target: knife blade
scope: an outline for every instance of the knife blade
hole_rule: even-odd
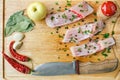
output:
[[[93,63],[94,62],[88,62],[84,63],[80,62],[77,60],[78,61],[68,62],[51,62],[39,65],[36,67],[35,68],[33,73],[32,71],[32,75],[39,76],[53,76],[60,75],[75,74],[89,74],[104,73],[113,71],[117,68],[118,64],[118,59],[112,59],[110,60],[106,60],[101,62],[97,62]]]

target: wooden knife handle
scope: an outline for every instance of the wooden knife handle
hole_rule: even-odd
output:
[[[114,71],[116,69],[118,65],[118,59],[110,59],[112,60],[107,60],[99,62],[89,62],[83,63],[77,60],[75,62],[75,70],[77,74],[91,74],[102,73]]]

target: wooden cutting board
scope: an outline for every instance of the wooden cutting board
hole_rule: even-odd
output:
[[[72,24],[70,24],[62,27],[58,30],[56,29],[52,29],[47,26],[44,20],[37,22],[35,22],[36,26],[34,26],[34,29],[30,32],[24,33],[25,35],[25,39],[23,40],[23,44],[24,43],[22,47],[18,52],[24,55],[29,56],[32,60],[31,62],[27,62],[23,63],[31,68],[33,68],[38,65],[43,63],[50,62],[64,62],[68,61],[79,60],[82,62],[89,62],[87,61],[96,62],[103,61],[106,59],[113,59],[117,57],[120,59],[120,53],[119,55],[120,50],[119,47],[120,49],[119,43],[120,45],[120,31],[119,27],[120,23],[120,17],[114,17],[106,21],[106,26],[104,30],[97,36],[93,37],[95,38],[98,37],[101,39],[103,38],[101,34],[108,33],[112,34],[110,33],[113,31],[115,31],[115,33],[114,37],[116,41],[116,45],[111,49],[111,53],[106,54],[109,56],[105,57],[100,53],[102,52],[97,53],[97,54],[85,57],[72,57],[69,47],[70,47],[77,44],[73,43],[66,43],[68,44],[61,43],[62,38],[58,37],[61,35],[65,35],[64,34],[67,29],[64,28],[67,26],[68,26],[69,29],[76,26],[80,23],[80,25],[82,25],[89,22],[94,22],[95,19],[97,19],[97,17],[95,14],[99,6],[103,1],[104,0],[95,1],[97,0],[86,0],[94,9],[95,10],[93,14],[90,15],[84,19]],[[10,80],[34,80],[77,80],[107,80],[107,79],[111,80],[115,80],[118,73],[120,69],[119,68],[112,72],[108,73],[101,74],[97,74],[87,75],[89,74],[83,75],[74,75],[56,76],[49,77],[45,76],[46,77],[40,76],[36,77],[34,76],[22,74],[18,72],[14,69],[5,61],[2,63],[4,64],[3,69],[3,74],[5,79]],[[29,4],[36,0],[4,0],[5,2],[4,7],[4,11],[5,19],[3,19],[5,22],[6,23],[10,15],[11,15],[15,12],[24,9],[26,9]],[[35,1],[40,1],[44,3],[47,7],[49,14],[52,12],[56,13],[59,10],[64,11],[66,4],[66,0],[37,0]],[[5,37],[4,46],[3,46],[6,53],[10,56],[11,56],[8,49],[9,49],[9,44],[11,40],[12,42],[12,35],[8,37]],[[83,0],[72,0],[72,5],[74,5]],[[90,40],[86,40],[76,45],[84,44]],[[58,1],[59,5],[54,4]],[[112,23],[112,21],[114,21],[117,23]],[[117,0],[118,2],[120,1],[118,0]],[[55,8],[54,9],[54,10],[51,9]]]

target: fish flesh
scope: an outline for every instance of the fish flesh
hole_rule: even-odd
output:
[[[67,10],[66,10],[63,12],[59,12],[55,14],[51,14],[47,16],[45,22],[46,20],[46,24],[50,27],[53,28],[68,24],[72,23],[84,18],[89,15],[94,11],[93,9],[87,2],[83,1],[84,2],[81,2]]]
[[[106,48],[107,48],[115,44],[115,39],[114,41],[113,37],[108,38],[103,40],[95,40],[90,42],[86,44],[83,44],[79,46],[72,46],[70,49],[72,53],[72,54],[74,57],[81,56],[85,56],[90,55],[105,49]]]
[[[102,31],[105,26],[104,22],[100,20],[99,21],[92,23],[86,24],[82,26],[80,26],[67,30],[65,34],[64,39],[61,41],[66,43],[71,42],[76,42],[77,43],[81,41],[91,37],[98,33],[98,32]]]

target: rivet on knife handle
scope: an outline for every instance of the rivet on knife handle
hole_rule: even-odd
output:
[[[77,74],[80,74],[79,65],[80,65],[78,60],[76,60],[75,63],[75,70]]]

